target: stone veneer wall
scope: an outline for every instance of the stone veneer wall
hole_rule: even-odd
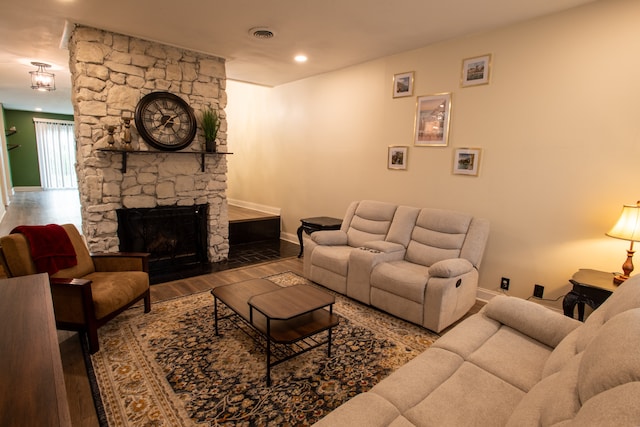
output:
[[[111,125],[120,126],[122,110],[134,111],[139,100],[148,93],[156,91],[168,91],[182,97],[193,107],[198,118],[203,107],[210,106],[218,111],[222,121],[217,140],[218,151],[226,152],[226,117],[224,111],[226,104],[226,83],[225,64],[223,59],[89,27],[77,26],[69,40],[70,64],[77,145],[77,168],[82,213],[83,233],[92,252],[112,252],[118,250],[117,223],[116,208],[149,208],[159,206],[209,204],[209,260],[213,262],[227,259],[229,250],[226,190],[227,155],[219,154],[205,156],[205,171],[201,173],[200,154],[179,154],[159,151],[155,154],[128,154],[126,174],[122,172],[122,154],[101,152],[96,149],[107,147],[107,133],[105,127]],[[137,134],[132,120],[132,150],[153,151]],[[193,143],[183,151],[198,151],[203,149],[204,138],[200,128]],[[116,148],[122,148],[120,127],[116,132]]]

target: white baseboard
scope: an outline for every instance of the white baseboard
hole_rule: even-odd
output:
[[[13,192],[34,192],[43,191],[43,188],[40,186],[20,186],[18,187],[13,187]]]
[[[281,232],[280,235],[280,239],[283,240],[287,241],[292,243],[299,244],[299,240],[297,234],[296,234]]]
[[[477,290],[477,297],[476,295],[477,300],[487,303],[486,302],[499,295],[502,295],[502,293],[479,287]]]
[[[229,205],[245,208],[267,213],[274,215],[278,215],[279,216],[281,212],[281,208],[273,207],[259,204],[255,203],[232,199],[227,199]]]

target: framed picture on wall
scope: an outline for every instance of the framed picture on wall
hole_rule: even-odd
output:
[[[448,140],[449,128],[451,109],[451,93],[443,93],[433,95],[421,96],[417,97],[416,114],[415,119],[414,144],[417,146],[448,146]]]
[[[454,153],[453,168],[453,173],[457,174],[477,176],[479,171],[481,148],[457,148]]]
[[[388,169],[403,170],[407,170],[408,150],[408,146],[388,146]]]
[[[393,80],[393,98],[412,96],[413,94],[414,72],[407,72],[405,73],[395,74]]]
[[[462,65],[461,86],[465,87],[488,84],[489,83],[491,63],[491,54],[488,54],[480,56],[466,59],[464,59]]]

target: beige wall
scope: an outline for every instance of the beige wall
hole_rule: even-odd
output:
[[[228,148],[235,153],[229,160],[229,198],[282,208],[283,232],[293,236],[301,218],[321,215],[342,216],[350,200],[375,199],[403,204],[461,210],[490,219],[492,230],[481,271],[481,287],[498,291],[501,276],[511,277],[511,296],[530,297],[535,283],[545,285],[545,298],[557,298],[569,290],[568,278],[579,268],[595,268],[610,271],[620,269],[628,243],[603,236],[614,223],[623,205],[640,201],[638,160],[640,152],[640,54],[640,2],[630,0],[597,2],[581,8],[526,23],[431,46],[270,89],[228,81]],[[448,147],[412,147],[415,97],[391,99],[391,83],[393,74],[415,70],[415,95],[453,92],[450,141]],[[494,59],[490,85],[460,89],[461,59],[492,53]],[[472,177],[451,174],[453,153],[455,147],[482,147],[480,176]],[[388,145],[409,145],[408,171],[391,171],[385,166]]]

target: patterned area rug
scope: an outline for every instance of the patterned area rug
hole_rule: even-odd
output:
[[[154,304],[151,313],[144,315],[141,308],[130,309],[100,329],[100,351],[90,356],[104,409],[104,417],[109,426],[303,426],[312,424],[350,398],[369,389],[383,378],[430,346],[438,336],[424,329],[389,316],[336,294],[334,312],[340,316],[340,325],[334,329],[331,358],[327,357],[326,345],[319,347],[272,368],[272,387],[267,387],[264,349],[235,326],[236,318],[220,321],[221,336],[215,336],[213,317],[213,298],[209,291],[189,296]],[[265,278],[283,286],[310,282],[294,273],[288,272]]]

